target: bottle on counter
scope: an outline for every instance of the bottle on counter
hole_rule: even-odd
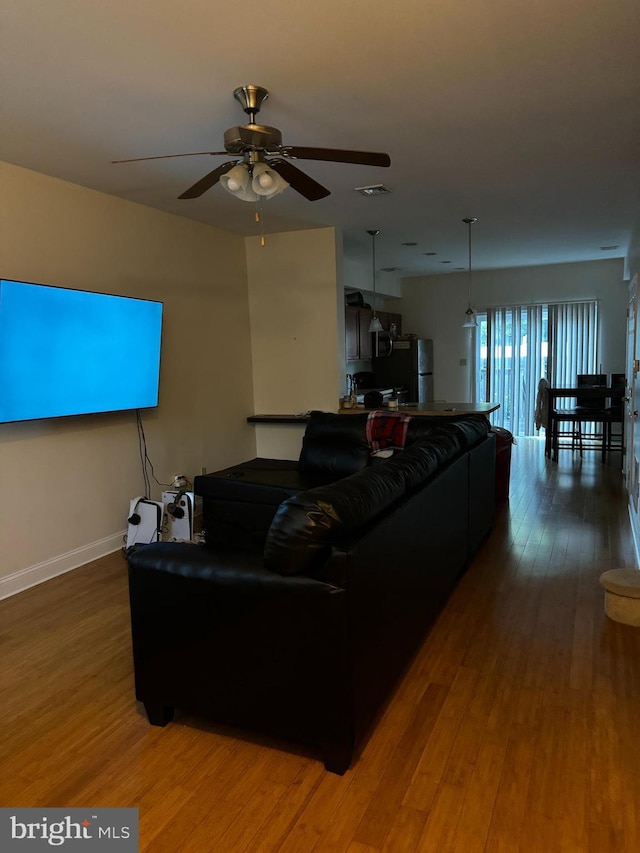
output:
[[[350,402],[350,407],[354,408],[357,406],[357,402],[356,385],[354,377],[352,374],[347,374],[347,378],[349,385],[348,390],[348,394]]]

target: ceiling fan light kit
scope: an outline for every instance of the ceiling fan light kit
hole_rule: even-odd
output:
[[[280,176],[277,171],[271,169],[267,163],[262,162],[254,163],[252,174],[252,189],[257,195],[268,199],[284,191],[290,184]]]
[[[264,199],[268,199],[284,191],[290,184],[264,162],[257,162],[253,164],[240,163],[236,165],[220,178],[220,183],[231,195],[244,201],[255,202]]]
[[[242,157],[242,163],[238,160],[222,164],[180,195],[179,199],[191,199],[199,197],[218,182],[231,194],[243,201],[255,201],[277,195],[289,186],[309,200],[314,201],[330,196],[330,191],[292,164],[292,160],[301,159],[386,167],[390,166],[390,156],[384,153],[283,145],[280,129],[258,124],[254,120],[270,93],[264,87],[252,85],[235,88],[233,95],[250,119],[249,124],[229,128],[224,134],[224,150],[137,158],[111,162],[120,163],[201,155]]]
[[[220,183],[228,192],[243,201],[256,201],[257,197],[252,188],[251,183],[251,177],[246,167],[242,163],[234,166],[231,170],[224,175],[220,177]]]

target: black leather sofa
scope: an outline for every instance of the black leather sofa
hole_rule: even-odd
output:
[[[205,501],[207,547],[178,543],[156,543],[136,548],[128,557],[136,692],[153,724],[166,725],[176,708],[232,726],[305,743],[319,751],[328,770],[343,774],[363,743],[389,695],[468,562],[492,524],[494,507],[495,442],[483,417],[470,417],[447,423],[413,419],[404,451],[385,461],[372,464],[367,445],[362,449],[357,415],[312,418],[299,464],[271,468],[268,459],[230,470],[250,472],[247,477],[208,477]],[[330,443],[332,430],[342,436],[332,452],[320,453],[320,445]],[[353,446],[345,452],[348,432]],[[222,522],[214,517],[222,509]]]

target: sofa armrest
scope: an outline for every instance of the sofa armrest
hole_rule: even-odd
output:
[[[343,773],[350,761],[353,741],[350,708],[346,593],[335,585],[304,577],[284,577],[262,568],[261,555],[220,553],[185,543],[155,543],[138,548],[128,558],[136,695],[144,703],[151,721],[159,708],[168,720],[174,708],[208,717],[217,722],[312,744],[321,749],[330,768]]]
[[[485,440],[470,450],[469,455],[469,547],[471,556],[478,550],[482,542],[493,526],[495,511],[495,480],[496,446],[495,435],[490,432]]]

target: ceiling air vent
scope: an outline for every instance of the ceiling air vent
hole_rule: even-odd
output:
[[[382,184],[368,186],[355,188],[353,189],[363,195],[368,197],[382,195],[386,194],[390,194],[391,190]]]

